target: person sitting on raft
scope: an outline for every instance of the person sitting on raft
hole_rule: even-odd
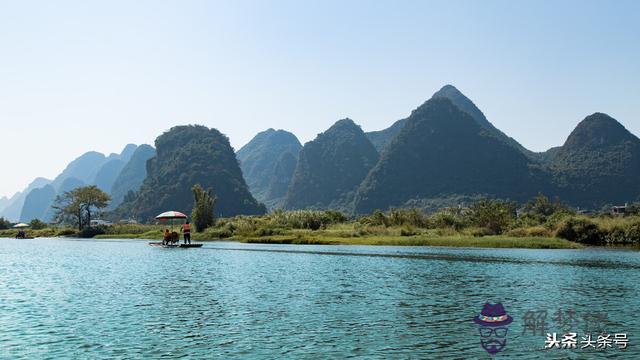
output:
[[[165,229],[164,233],[163,240],[162,244],[165,245],[169,244],[171,240],[171,234],[169,230],[170,229]]]

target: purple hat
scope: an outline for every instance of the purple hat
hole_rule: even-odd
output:
[[[501,303],[492,304],[488,303],[485,303],[481,312],[478,316],[474,317],[474,322],[483,326],[490,326],[494,327],[503,326],[510,324],[513,320],[512,316],[507,315],[505,309]]]

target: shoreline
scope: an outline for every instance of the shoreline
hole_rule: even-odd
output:
[[[589,245],[577,243],[562,239],[545,237],[535,237],[521,238],[505,236],[464,237],[435,237],[414,239],[405,237],[400,239],[393,237],[385,237],[385,239],[375,239],[361,238],[350,241],[343,239],[328,239],[319,241],[310,239],[291,239],[286,237],[282,239],[266,238],[239,238],[235,237],[214,239],[208,238],[192,238],[192,242],[210,243],[219,242],[229,242],[249,244],[296,245],[330,245],[353,246],[378,246],[423,247],[463,248],[494,249],[531,249],[568,250],[587,249],[640,251],[640,246],[628,244]],[[134,234],[105,234],[89,238],[83,238],[71,236],[42,236],[24,239],[19,239],[0,235],[0,240],[26,240],[49,239],[64,239],[81,241],[102,240],[128,240],[151,241],[161,241],[161,237],[145,237]]]
[[[563,239],[544,237],[527,237],[521,238],[505,236],[488,236],[482,237],[460,236],[445,236],[441,237],[419,236],[404,237],[398,236],[346,237],[308,237],[296,235],[285,235],[261,237],[235,237],[213,239],[192,234],[192,242],[204,242],[229,241],[241,243],[260,244],[305,245],[348,245],[355,246],[359,245],[378,246],[413,246],[436,247],[461,247],[484,248],[512,248],[535,249],[579,249],[586,248],[586,246]],[[105,234],[94,237],[96,239],[129,239],[152,240],[163,240],[157,236],[143,236],[149,234]]]
[[[351,229],[334,228],[321,230],[308,230],[294,229],[282,230],[275,234],[266,234],[261,236],[255,233],[241,234],[234,234],[230,236],[218,236],[217,232],[206,231],[200,233],[192,232],[191,237],[192,242],[232,241],[242,243],[266,244],[301,245],[357,245],[380,246],[422,246],[486,248],[558,249],[579,249],[587,247],[586,245],[555,237],[545,236],[530,236],[496,235],[475,236],[470,234],[427,232],[404,235],[400,229],[388,229],[384,232],[365,234],[359,234]],[[114,228],[103,234],[98,234],[93,237],[84,239],[137,239],[155,241],[162,241],[162,226],[137,225],[132,227]],[[53,229],[31,230],[27,235],[36,238],[73,238],[82,239],[74,234],[64,231],[57,231]],[[14,230],[0,231],[0,237],[15,238]]]
[[[428,247],[470,248],[527,249],[550,249],[554,250],[579,249],[584,249],[589,247],[562,239],[550,238],[529,238],[495,237],[491,239],[461,237],[460,239],[442,238],[413,239],[409,238],[398,239],[394,238],[382,239],[357,239],[350,241],[343,239],[329,239],[321,240],[298,238],[291,239],[286,237],[281,239],[265,238],[228,238],[212,239],[208,238],[192,239],[192,242],[212,243],[217,242],[232,242],[250,244],[295,245],[331,245],[354,246],[385,246]],[[152,241],[162,241],[159,237],[154,238],[146,237],[125,236],[114,234],[96,236],[92,238],[81,238],[69,236],[45,237],[37,237],[29,239],[18,239],[6,237],[0,239],[25,240],[33,240],[51,238],[82,240],[129,240]],[[588,246],[594,248],[629,248],[621,246]]]

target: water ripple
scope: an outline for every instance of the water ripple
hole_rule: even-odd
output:
[[[296,358],[487,358],[478,343],[477,329],[470,320],[486,301],[502,301],[515,319],[509,330],[510,342],[504,354],[509,358],[535,359],[543,356],[561,358],[640,357],[638,347],[631,343],[628,351],[586,352],[543,352],[544,337],[522,335],[524,312],[533,309],[547,309],[551,315],[559,307],[571,307],[580,313],[606,311],[610,330],[627,332],[632,343],[640,331],[636,312],[640,301],[640,261],[638,252],[590,249],[574,250],[467,249],[349,246],[301,246],[224,243],[207,244],[201,249],[157,249],[138,241],[101,241],[42,239],[24,242],[2,238],[0,250],[0,358],[209,358],[213,357]]]

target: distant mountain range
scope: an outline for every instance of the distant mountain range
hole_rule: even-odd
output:
[[[111,193],[114,184],[126,166],[139,168],[140,166],[129,165],[131,159],[138,151],[138,146],[129,143],[120,154],[112,154],[108,156],[94,151],[87,152],[69,163],[65,169],[53,180],[38,178],[23,191],[6,200],[4,208],[0,208],[0,215],[14,221],[28,222],[34,219],[39,219],[45,221],[51,221],[54,215],[53,202],[57,196],[67,191],[86,185],[96,185],[106,192]],[[123,180],[113,204],[121,202],[124,195],[120,197],[120,193],[138,189],[141,181],[135,180],[129,183]],[[148,152],[151,147],[143,144],[143,150]],[[135,177],[130,172],[126,177]],[[144,161],[151,156],[147,156]]]
[[[48,185],[52,181],[41,177],[38,177],[31,182],[24,190],[15,194],[5,202],[5,207],[0,210],[0,216],[1,216],[12,221],[18,221],[20,217],[27,195],[33,190]]]
[[[365,133],[367,139],[380,154],[379,159],[359,185],[352,202],[343,196],[327,190],[321,192],[327,197],[321,202],[310,203],[290,201],[285,202],[285,208],[339,208],[360,213],[393,207],[419,207],[427,210],[469,202],[484,196],[523,201],[540,192],[561,199],[574,206],[591,209],[640,200],[640,187],[636,180],[640,174],[639,138],[628,132],[619,122],[604,114],[593,114],[580,123],[564,145],[539,153],[530,151],[495,127],[475,104],[454,87],[448,84],[434,94],[431,99],[414,111],[406,118],[395,122],[387,129]],[[295,198],[297,189],[310,189],[318,186],[335,173],[335,169],[317,172],[303,180],[294,176],[296,183],[289,186],[287,198]],[[350,155],[345,152],[335,158],[326,155],[327,163],[338,163]],[[322,165],[316,164],[312,169],[320,169]],[[328,186],[333,190],[337,190],[337,186]],[[297,170],[305,167],[299,163]],[[360,169],[354,165],[355,173]]]
[[[51,219],[51,199],[65,191],[88,184],[95,184],[113,195],[112,218],[132,217],[146,221],[164,210],[191,211],[192,204],[191,187],[196,183],[213,190],[218,196],[217,215],[258,214],[268,209],[338,209],[355,213],[367,213],[377,209],[385,210],[394,207],[419,207],[427,210],[470,202],[481,197],[494,197],[522,202],[541,192],[580,208],[599,209],[605,206],[640,200],[640,140],[616,120],[603,113],[592,114],[579,123],[564,144],[541,153],[532,152],[495,127],[474,103],[452,85],[446,85],[404,119],[398,120],[385,129],[365,133],[352,119],[341,120],[303,146],[293,134],[283,130],[268,129],[256,135],[251,141],[234,153],[227,138],[217,130],[199,126],[177,126],[156,139],[157,152],[149,145],[129,145],[119,154],[104,155],[96,152],[89,152],[72,161],[63,172],[52,181],[40,178],[12,197],[0,199],[0,216],[27,221],[32,218]]]

